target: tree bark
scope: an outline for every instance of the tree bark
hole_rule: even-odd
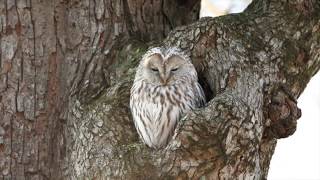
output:
[[[320,69],[320,2],[316,0],[298,0],[288,1],[254,0],[243,13],[228,15],[216,18],[204,18],[197,21],[200,3],[195,0],[144,0],[98,0],[76,1],[2,0],[0,4],[0,53],[0,178],[5,179],[203,179],[266,179],[271,158],[278,138],[284,138],[294,133],[300,112],[295,102],[310,79]],[[178,46],[190,56],[199,74],[200,81],[205,90],[208,101],[207,106],[189,113],[180,121],[176,136],[165,149],[157,151],[148,148],[139,141],[128,106],[130,89],[137,64],[149,46]]]

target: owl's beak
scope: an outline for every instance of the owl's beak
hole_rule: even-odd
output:
[[[167,85],[168,78],[164,77],[160,77],[160,83],[163,85]]]
[[[167,85],[169,77],[170,76],[168,76],[165,74],[161,74],[160,77],[160,81],[161,85]]]

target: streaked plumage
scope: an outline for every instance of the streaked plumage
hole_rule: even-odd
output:
[[[190,59],[177,48],[153,48],[144,55],[138,67],[133,85],[131,89],[130,106],[136,128],[141,139],[150,147],[157,149],[166,145],[173,135],[177,122],[183,114],[195,108],[203,106],[205,102],[205,97],[202,89],[198,81],[197,73]]]

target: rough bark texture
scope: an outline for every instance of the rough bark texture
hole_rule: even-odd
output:
[[[320,69],[320,2],[316,0],[273,1],[269,0],[256,0],[242,13],[213,18],[205,18],[196,22],[199,9],[199,2],[195,0],[126,0],[47,1],[33,0],[0,0],[0,7],[0,155],[0,178],[5,179],[180,179],[266,179],[269,165],[276,143],[276,139],[286,137],[294,133],[300,113],[295,100],[301,93],[310,79]],[[182,119],[175,138],[166,149],[156,151],[148,148],[139,141],[128,109],[129,93],[137,63],[148,47],[157,44],[180,47],[190,55],[199,73],[200,80],[204,88],[209,101],[206,107],[192,112]]]

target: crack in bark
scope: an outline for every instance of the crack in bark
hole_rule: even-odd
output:
[[[9,168],[10,178],[14,177],[12,175],[12,167],[13,151],[13,124],[12,120],[13,122],[13,118],[11,115],[10,120],[10,159],[9,164],[10,162]]]
[[[33,15],[33,11],[32,0],[29,0],[30,6],[30,15],[32,27],[33,37],[33,55],[32,64],[34,67],[34,74],[33,79],[34,83],[33,96],[33,115],[32,120],[35,120],[36,122],[37,117],[36,119],[37,101],[37,84],[36,80],[37,76],[37,72],[36,55],[36,32],[35,21]]]

